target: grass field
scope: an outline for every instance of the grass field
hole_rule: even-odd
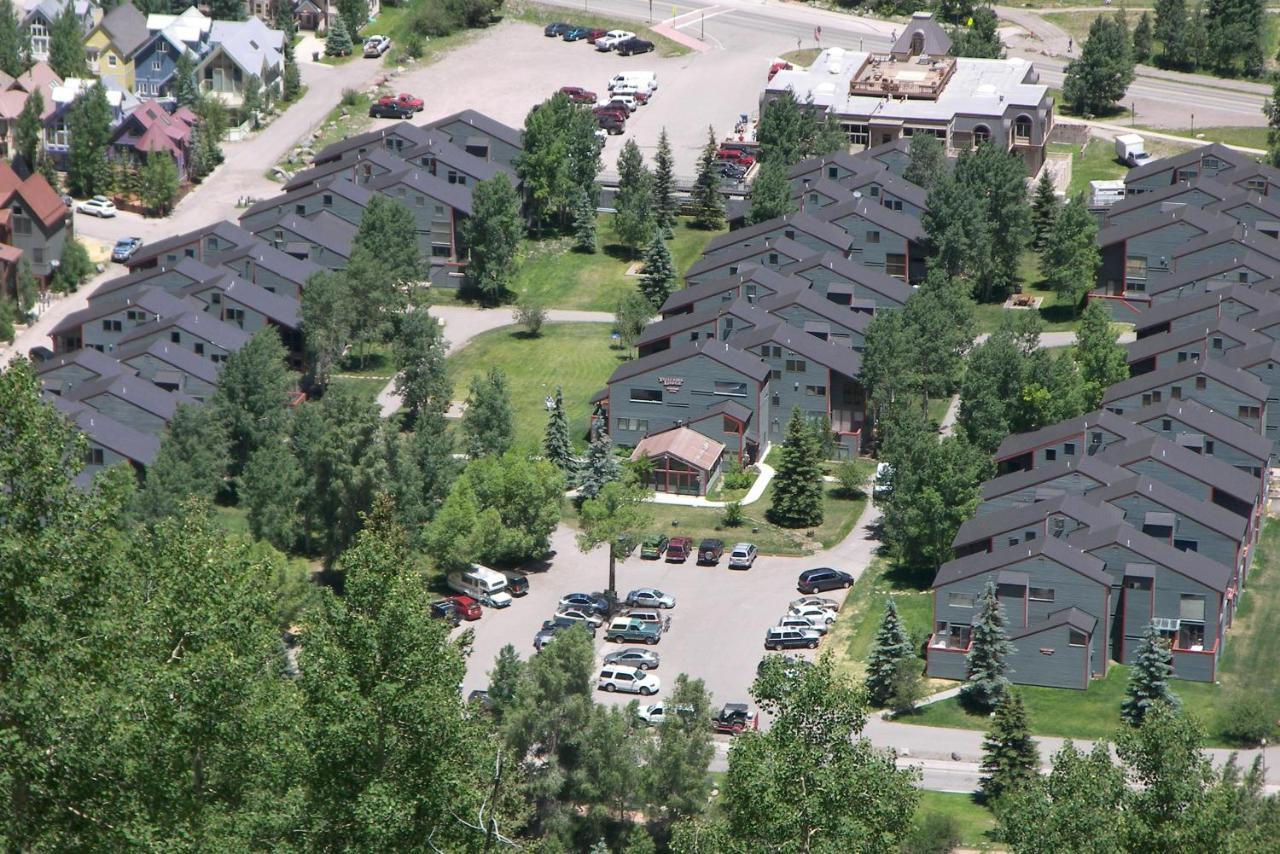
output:
[[[1227,633],[1218,675],[1221,685],[1176,680],[1171,684],[1186,708],[1202,722],[1207,730],[1206,746],[1230,746],[1223,732],[1223,713],[1235,695],[1248,693],[1260,699],[1272,719],[1280,718],[1280,673],[1272,664],[1280,654],[1280,525],[1272,521],[1265,526],[1246,589],[1237,612],[1235,622]],[[1093,682],[1086,691],[1078,691],[1024,686],[1017,689],[1023,694],[1032,731],[1042,735],[1096,739],[1113,737],[1119,723],[1119,708],[1127,686],[1128,667],[1113,665],[1106,679]],[[982,730],[987,729],[987,717],[968,715],[954,699],[926,706],[906,720],[912,723]]]
[[[535,4],[517,3],[510,7],[510,19],[543,26],[558,22],[566,22],[574,25],[612,30],[617,29],[636,33],[639,38],[653,42],[658,55],[664,57],[680,56],[690,53],[691,49],[633,21],[626,21],[581,11],[573,11],[558,7],[548,7]],[[590,50],[595,47],[584,43],[581,49]]]
[[[793,50],[782,54],[779,58],[791,63],[796,66],[807,67],[811,65],[821,53],[821,48],[806,48],[808,49]]]
[[[971,794],[921,791],[916,816],[917,823],[927,814],[944,814],[954,818],[960,835],[960,846],[969,849],[987,850],[993,842],[992,834],[997,823],[990,810],[976,802]]]
[[[454,383],[454,400],[466,400],[471,377],[486,374],[490,367],[500,367],[506,375],[515,417],[516,444],[527,449],[538,448],[543,436],[547,417],[544,402],[546,397],[554,394],[557,385],[562,387],[572,436],[577,446],[584,447],[589,415],[589,397],[604,386],[611,373],[624,359],[624,351],[611,349],[610,324],[576,323],[551,323],[544,326],[540,337],[531,339],[516,327],[505,327],[479,335],[448,360]]]
[[[529,293],[540,298],[547,307],[588,310],[613,311],[626,290],[639,286],[639,276],[626,276],[627,271],[636,261],[628,257],[622,248],[613,242],[612,214],[603,214],[599,220],[598,235],[602,250],[592,255],[571,251],[571,240],[564,238],[540,241],[524,241],[521,265],[511,288],[517,293]],[[678,274],[682,275],[702,253],[705,246],[718,233],[695,229],[684,219],[675,228],[675,235],[668,245]]]
[[[930,593],[894,577],[888,559],[877,556],[851,589],[830,634],[829,649],[834,650],[838,669],[860,680],[865,674],[865,665],[875,635],[882,619],[888,597],[893,597],[900,617],[912,640],[922,644],[932,625],[932,598]]]
[[[1022,293],[1043,298],[1038,312],[1045,324],[1045,331],[1059,331],[1072,330],[1077,326],[1079,319],[1068,304],[1059,304],[1057,294],[1039,287],[1042,282],[1039,257],[1036,252],[1028,250],[1023,253],[1018,275],[1022,285]],[[976,305],[976,319],[980,332],[990,332],[997,328],[1003,316],[1010,311],[1022,311],[1028,309],[1005,309],[1002,304],[989,303]]]

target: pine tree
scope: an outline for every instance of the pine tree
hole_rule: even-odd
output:
[[[352,39],[343,15],[337,15],[326,37],[325,52],[326,56],[345,56],[350,54],[352,50]]]
[[[1089,34],[1082,45],[1080,57],[1068,63],[1062,92],[1064,101],[1077,116],[1096,115],[1111,110],[1120,102],[1134,77],[1132,50],[1127,29],[1122,22],[1114,17],[1099,15],[1090,27]]]
[[[612,440],[608,432],[600,429],[590,445],[582,471],[578,494],[580,499],[585,501],[596,498],[607,484],[617,481],[621,476],[621,465],[614,452]]]
[[[913,135],[909,144],[909,163],[903,174],[904,179],[926,190],[932,190],[937,181],[949,172],[945,149],[941,141],[931,133],[920,133]]]
[[[1138,63],[1146,63],[1151,57],[1153,42],[1153,25],[1150,13],[1144,10],[1132,34],[1134,61]]]
[[[713,230],[722,228],[724,223],[724,202],[719,190],[720,185],[715,171],[716,154],[718,147],[714,127],[708,126],[708,141],[700,157],[696,179],[692,194],[692,203],[694,211],[694,225],[700,229]]]
[[[111,112],[103,84],[99,82],[75,100],[69,112],[68,119],[69,148],[67,175],[72,194],[78,196],[91,196],[103,190],[108,176],[107,158],[106,153],[111,131]]]
[[[669,238],[673,237],[678,208],[674,195],[675,188],[674,159],[665,126],[661,131],[655,158],[655,165],[653,177],[653,199],[654,211],[657,224],[664,237]]]
[[[886,601],[884,614],[867,661],[865,684],[871,705],[884,706],[889,704],[893,695],[897,676],[901,662],[915,657],[912,643],[899,617],[894,599],[890,596]]]
[[[1006,674],[1008,670],[1007,657],[1013,650],[1006,636],[1004,612],[998,599],[995,582],[990,580],[980,597],[977,614],[971,629],[971,646],[966,658],[967,680],[960,692],[961,701],[970,708],[984,713],[992,711],[997,703],[1007,692],[1009,684]]]
[[[89,78],[86,56],[83,44],[84,35],[80,19],[75,10],[75,3],[68,2],[51,24],[49,34],[49,66],[62,78]]]
[[[1169,679],[1173,673],[1172,653],[1169,642],[1163,638],[1153,625],[1148,624],[1135,651],[1126,692],[1126,697],[1121,706],[1121,718],[1127,723],[1135,727],[1141,724],[1155,703],[1164,703],[1175,708],[1180,707],[1180,699],[1169,687]]]
[[[18,25],[18,15],[11,0],[0,0],[0,70],[14,78],[18,77],[26,70],[27,64],[24,60],[24,56],[27,52],[22,33]]]
[[[200,98],[200,93],[195,73],[196,62],[193,55],[188,50],[183,50],[176,64],[172,85],[174,97],[179,106],[194,108]]]
[[[553,407],[550,412],[544,436],[543,447],[546,458],[552,462],[568,475],[572,475],[576,469],[576,462],[574,458],[561,388],[557,386]]]
[[[30,172],[36,169],[42,154],[43,118],[44,104],[41,92],[38,88],[27,97],[17,121],[15,131],[16,152]]]
[[[824,514],[823,507],[821,459],[813,434],[798,407],[793,410],[787,429],[787,437],[782,449],[773,484],[773,499],[767,514],[769,521],[782,527],[793,528],[811,527],[821,524]]]
[[[779,161],[769,161],[762,166],[752,185],[751,194],[751,207],[748,219],[750,224],[756,224],[783,216],[795,210],[796,206],[791,197],[791,188],[787,178],[787,166]]]
[[[1033,235],[1032,246],[1037,250],[1043,250],[1047,236],[1051,232],[1057,213],[1059,205],[1053,181],[1048,169],[1043,169],[1033,197],[1031,218]]]
[[[981,765],[980,789],[988,804],[996,801],[1004,794],[1018,789],[1039,778],[1039,759],[1038,748],[1029,731],[1025,708],[1020,693],[1008,690],[996,706],[992,726],[983,741],[983,759]]]
[[[649,301],[655,312],[659,310],[674,289],[676,276],[673,259],[660,231],[655,231],[644,259],[644,267],[641,276],[640,289]]]
[[[467,452],[473,459],[487,455],[500,456],[510,448],[513,440],[513,415],[505,373],[497,367],[490,369],[487,375],[473,377],[470,384],[470,392],[461,424],[466,444]]]
[[[574,242],[574,249],[579,252],[593,254],[597,252],[597,214],[596,207],[592,202],[590,193],[580,192],[575,195],[573,210]]]
[[[1156,0],[1155,11],[1154,38],[1161,44],[1161,50],[1156,62],[1162,67],[1174,69],[1188,69],[1192,67],[1190,44],[1190,24],[1186,0]]]
[[[1077,312],[1085,296],[1095,285],[1096,273],[1102,259],[1096,244],[1097,220],[1089,213],[1082,196],[1070,200],[1057,211],[1053,225],[1045,237],[1041,260],[1041,269],[1048,287],[1057,293],[1059,302],[1071,305]]]
[[[649,243],[656,222],[653,199],[653,178],[645,166],[639,146],[629,138],[624,145],[618,161],[619,182],[615,202],[616,211],[613,221],[613,229],[620,242],[636,257],[642,247]]]
[[[296,27],[291,9],[291,4],[280,0],[276,7],[281,9],[280,16],[284,19],[283,24],[276,27],[284,32],[284,67],[281,97],[286,101],[290,102],[297,98],[301,89],[301,80],[300,73],[297,67],[293,43],[296,33]]]

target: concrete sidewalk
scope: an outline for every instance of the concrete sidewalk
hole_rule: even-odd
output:
[[[658,504],[710,508],[722,508],[733,502],[723,501],[713,501],[701,496],[681,495],[662,492],[655,492],[649,500],[653,503]],[[772,467],[764,463],[756,463],[761,472],[746,495],[738,503],[744,506],[754,503],[760,499],[776,473]]]

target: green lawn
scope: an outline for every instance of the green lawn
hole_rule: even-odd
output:
[[[1267,522],[1235,622],[1226,635],[1218,674],[1221,685],[1175,680],[1172,686],[1187,708],[1203,723],[1207,731],[1206,746],[1229,746],[1223,732],[1222,713],[1236,694],[1248,693],[1260,699],[1272,719],[1280,718],[1280,673],[1273,665],[1280,653],[1280,524]],[[1084,691],[1021,686],[1018,690],[1023,694],[1032,731],[1042,735],[1093,739],[1112,738],[1119,724],[1119,706],[1124,696],[1129,668],[1114,664],[1105,680],[1095,681]],[[984,717],[967,714],[954,699],[926,706],[906,719],[911,723],[985,730],[989,720]]]
[[[806,49],[794,50],[782,54],[779,58],[797,66],[806,67],[810,66],[821,53],[821,48],[808,48]]]
[[[331,383],[354,389],[363,397],[373,400],[395,375],[395,370],[389,345],[376,343],[370,345],[363,359],[355,352],[349,353],[338,365],[333,372]]]
[[[913,586],[909,580],[895,575],[887,558],[877,556],[851,589],[837,620],[832,627],[828,648],[834,651],[838,668],[859,680],[865,675],[866,660],[883,616],[887,599],[892,595],[900,617],[911,637],[922,644],[932,625],[932,598],[929,592]]]
[[[581,11],[575,11],[559,7],[551,7],[530,3],[517,3],[510,7],[509,19],[535,24],[542,27],[551,23],[564,22],[579,26],[611,30],[618,29],[635,33],[640,38],[653,42],[658,55],[664,57],[682,56],[691,52],[690,48],[659,34],[635,21],[622,20]],[[660,5],[654,10],[659,19],[666,17],[665,6]],[[584,50],[594,49],[583,41],[577,48]],[[574,48],[574,43],[567,43],[565,47]]]
[[[976,802],[971,794],[927,791],[921,791],[916,816],[917,823],[925,814],[945,814],[955,819],[960,838],[960,847],[983,850],[992,846],[996,820],[990,810]]]
[[[584,448],[590,410],[588,399],[604,386],[611,373],[624,359],[624,351],[611,349],[611,325],[595,323],[551,323],[544,326],[540,338],[526,338],[521,327],[505,327],[479,335],[448,360],[454,383],[454,400],[466,400],[471,377],[485,374],[491,366],[501,368],[506,375],[515,417],[517,445],[531,449],[540,445],[546,425],[545,397],[554,394],[557,385],[562,387],[572,436],[576,444]]]
[[[1264,150],[1268,149],[1268,128],[1264,126],[1223,126],[1217,127],[1189,128],[1184,131],[1171,131],[1175,133],[1184,133],[1190,137],[1194,137],[1198,144],[1217,142],[1227,145]]]
[[[1059,331],[1074,330],[1079,320],[1068,304],[1059,304],[1057,294],[1052,291],[1041,288],[1042,279],[1038,254],[1032,250],[1026,250],[1023,254],[1019,267],[1019,279],[1022,284],[1022,293],[1042,298],[1042,302],[1038,311],[1045,324],[1045,331]],[[1023,311],[1028,309],[1005,309],[1002,304],[985,303],[976,305],[976,319],[980,332],[991,332],[997,328],[1002,317],[1009,311]]]
[[[525,241],[520,268],[511,288],[517,293],[530,293],[539,297],[547,307],[588,310],[613,311],[626,290],[639,286],[639,277],[626,275],[628,269],[639,262],[625,256],[623,248],[612,242],[612,214],[604,214],[599,219],[598,236],[603,250],[592,255],[571,251],[571,239],[563,238],[539,241]],[[669,245],[678,274],[682,275],[701,255],[706,245],[717,233],[692,228],[687,220],[681,220]]]

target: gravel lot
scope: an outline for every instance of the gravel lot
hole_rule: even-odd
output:
[[[658,75],[659,89],[650,104],[640,107],[628,122],[626,134],[609,137],[603,155],[604,171],[613,172],[624,139],[634,138],[649,159],[655,150],[660,131],[665,125],[671,138],[678,175],[693,177],[698,153],[705,143],[708,123],[714,126],[720,138],[730,134],[739,113],[756,114],[759,94],[773,54],[749,54],[719,50],[661,59],[656,53],[627,57],[598,51],[584,41],[570,43],[544,37],[540,27],[507,21],[470,44],[457,49],[430,66],[406,74],[390,84],[425,98],[425,108],[413,121],[421,124],[471,107],[512,126],[521,128],[529,110],[565,85],[578,85],[605,96],[609,78],[623,70],[652,70]],[[779,36],[777,50],[787,50],[788,38]],[[572,23],[574,14],[566,10],[565,19]],[[697,24],[684,31],[697,34]]]
[[[658,698],[665,695],[680,672],[704,680],[715,704],[747,700],[757,664],[764,655],[764,631],[786,612],[789,601],[801,595],[796,588],[798,572],[823,564],[820,558],[760,557],[750,571],[727,570],[727,552],[733,541],[726,541],[726,554],[718,566],[697,566],[692,559],[682,564],[631,558],[618,565],[619,596],[637,587],[654,586],[676,597],[676,607],[663,613],[671,616],[671,629],[653,649],[661,655],[661,666],[655,673],[663,679]],[[553,536],[553,553],[545,565],[530,573],[530,592],[505,610],[486,609],[481,620],[466,625],[475,631],[475,641],[463,690],[488,687],[488,673],[501,646],[511,642],[525,659],[533,655],[532,639],[544,620],[552,616],[559,598],[567,593],[600,591],[607,585],[607,554],[603,547],[586,556],[576,548],[571,530],[561,526]],[[601,702],[627,703],[634,698],[645,704],[654,701],[635,695],[596,693]],[[606,653],[629,646],[605,642],[600,630],[595,644],[598,665]],[[821,594],[843,602],[845,590]],[[792,651],[812,658],[813,651]]]

